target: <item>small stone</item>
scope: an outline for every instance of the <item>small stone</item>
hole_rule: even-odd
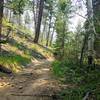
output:
[[[19,85],[19,89],[22,89],[24,87],[20,86]]]
[[[19,83],[23,83],[23,81],[19,81]]]

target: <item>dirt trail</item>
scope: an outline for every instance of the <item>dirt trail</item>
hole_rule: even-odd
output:
[[[51,69],[50,71],[51,67],[50,68],[52,60],[50,59],[48,60],[42,60],[38,62],[37,60],[37,62],[33,62],[33,64],[30,64],[29,67],[25,69],[21,72],[13,77],[6,77],[2,79],[1,78],[0,87],[0,100],[58,100],[56,96],[57,92],[60,91],[60,87],[57,81],[58,80],[55,80],[52,76]]]

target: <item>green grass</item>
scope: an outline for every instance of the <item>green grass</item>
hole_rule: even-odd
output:
[[[7,56],[1,55],[0,58],[0,64],[6,67],[11,69],[12,71],[17,72],[17,71],[22,69],[23,67],[27,66],[27,64],[31,62],[31,59],[24,57],[23,57],[20,55],[16,55],[18,54],[14,55]]]

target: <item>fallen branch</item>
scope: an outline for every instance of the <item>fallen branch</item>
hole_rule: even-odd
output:
[[[84,98],[82,99],[84,100],[88,100],[88,98],[90,94],[90,92],[87,92]]]
[[[92,92],[93,91],[95,90],[92,90],[91,92],[87,92],[85,96],[82,100],[97,100],[96,97]]]

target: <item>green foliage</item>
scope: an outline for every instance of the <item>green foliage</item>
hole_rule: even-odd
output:
[[[77,67],[75,63],[73,61],[69,60],[65,60],[61,61],[54,61],[52,65],[53,67],[53,71],[54,75],[55,75],[60,78],[61,78],[65,79],[63,80],[65,83],[66,80],[70,82],[75,82],[75,79],[72,77],[75,75],[75,71],[74,71]]]
[[[65,49],[65,45],[66,47],[69,41],[68,38],[69,40],[69,33],[72,33],[70,32],[69,32],[68,28],[69,20],[69,15],[71,14],[70,9],[71,9],[71,5],[70,0],[66,1],[67,0],[59,0],[58,3],[57,15],[56,18],[55,27],[57,34],[57,36],[56,41],[54,46],[55,50],[55,52],[59,55],[59,59],[60,58],[64,57],[65,52],[66,50]]]
[[[8,4],[8,5],[13,11],[15,15],[18,14],[23,14],[23,13],[25,6],[30,2],[27,0],[13,0],[9,3]]]
[[[64,77],[64,72],[65,74],[64,69],[62,66],[62,63],[58,61],[54,61],[52,65],[53,67],[53,74],[54,72],[55,76],[60,77]]]
[[[68,88],[62,91],[61,92],[60,94],[61,100],[82,100],[88,91],[89,92],[90,92],[95,99],[93,100],[97,99],[95,100],[99,100],[100,98],[100,94],[99,96],[100,90],[100,88],[99,83],[95,83],[98,81],[93,81],[95,82],[90,83],[92,82],[87,83],[74,87]],[[99,81],[100,83],[100,80]]]
[[[67,3],[66,0],[59,0],[59,9],[64,13],[65,13],[67,5],[68,1]]]
[[[70,88],[68,88],[64,90],[60,93],[60,98],[63,100],[82,100],[82,94],[80,90],[81,89],[75,88],[70,89],[72,88]]]
[[[67,60],[61,61],[57,61],[53,62],[53,72],[56,77],[58,77],[58,79],[67,84],[70,84],[71,86],[70,88],[70,86],[64,90],[62,90],[60,94],[61,100],[82,100],[84,96],[85,96],[87,92],[91,92],[93,96],[94,94],[94,96],[99,99],[96,100],[99,100],[100,98],[99,94],[100,88],[99,83],[100,85],[100,72],[99,74],[100,69],[98,69],[98,67],[91,69],[86,65],[81,66],[81,68],[78,64],[77,66],[74,60],[73,62],[70,58],[69,62],[68,60],[66,61]]]
[[[93,3],[94,16],[94,21],[95,29],[98,34],[100,33],[100,16],[99,9],[100,11],[99,6],[100,1],[99,0],[95,0]]]

